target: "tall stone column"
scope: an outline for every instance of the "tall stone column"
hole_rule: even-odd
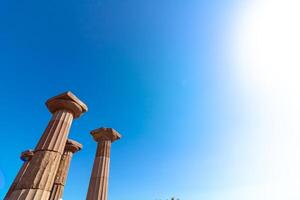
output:
[[[27,168],[31,159],[33,156],[34,152],[32,150],[28,150],[23,152],[22,151],[20,158],[24,162],[15,179],[9,189],[5,197],[4,196],[4,200],[6,200],[8,199],[15,188],[20,179],[23,175]]]
[[[49,99],[46,103],[49,110],[53,115],[35,149],[35,153],[28,165],[23,175],[18,182],[8,200],[48,200],[53,186],[54,181],[65,146],[73,119],[81,116],[81,114],[87,111],[87,106],[82,102],[73,94],[71,92],[67,92]]]
[[[91,176],[89,186],[87,197],[86,199],[89,200],[107,200],[108,186],[109,169],[110,161],[110,153],[111,143],[121,138],[121,136],[118,132],[111,128],[98,128],[100,129],[92,130],[91,134],[96,142],[98,143],[97,148],[96,154],[93,167]]]
[[[79,143],[73,140],[68,139],[64,150],[64,154],[62,155],[58,170],[55,178],[54,183],[49,200],[58,200],[62,199],[64,188],[66,181],[70,165],[71,160],[74,153],[82,149],[82,145]]]

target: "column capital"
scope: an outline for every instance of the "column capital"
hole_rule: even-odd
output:
[[[121,138],[121,134],[120,134],[115,130],[112,128],[107,128],[101,127],[103,128],[94,129],[96,130],[91,131],[91,135],[93,136],[94,140],[98,142],[102,141],[109,140],[112,142]]]
[[[46,101],[46,105],[51,113],[54,113],[59,110],[64,110],[62,109],[68,110],[73,113],[75,119],[81,116],[81,114],[82,114],[88,110],[87,106],[72,93],[73,92],[68,91],[53,97]]]
[[[20,159],[25,162],[26,161],[30,161],[34,154],[34,151],[29,149],[30,150],[23,151],[20,156]]]
[[[73,140],[69,139],[68,139],[66,143],[65,150],[65,151],[69,151],[73,153],[74,153],[81,150],[82,148],[82,144],[79,143]]]

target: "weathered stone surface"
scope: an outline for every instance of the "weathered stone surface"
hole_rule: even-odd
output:
[[[111,144],[112,142],[121,138],[121,136],[118,132],[111,128],[102,128],[92,131],[91,133],[94,138],[94,140],[98,142],[96,154],[93,167],[89,185],[89,187],[86,200],[107,200],[108,184],[109,171],[110,159],[110,154]]]
[[[12,200],[48,200],[49,198],[50,192],[48,191],[36,189],[24,189],[20,190],[15,190],[11,195],[9,199]]]
[[[48,109],[54,114],[35,149],[35,153],[24,172],[22,176],[17,183],[11,195],[6,199],[9,200],[19,199],[17,200],[49,199],[50,193],[52,189],[62,155],[63,155],[69,132],[73,119],[78,117],[87,110],[86,105],[80,101],[77,97],[70,92],[67,92],[52,98],[47,101],[46,104]]]
[[[4,200],[7,200],[8,198],[16,187],[21,178],[23,177],[24,173],[26,170],[32,157],[33,157],[34,153],[32,150],[29,150],[22,152],[20,158],[24,162],[15,179],[11,185],[5,197],[4,196]]]
[[[73,153],[71,152],[64,152],[63,157],[62,155],[60,163],[55,179],[54,184],[65,185],[65,181],[66,181],[69,168],[72,156],[73,156]]]
[[[81,150],[82,148],[82,144],[79,143],[73,140],[69,139],[68,138],[65,148],[65,150],[63,151],[68,152],[76,153],[76,152]]]
[[[121,136],[117,131],[112,128],[108,128],[102,127],[103,128],[96,129],[92,131],[91,130],[91,135],[92,135],[95,141],[99,142],[105,140],[110,140],[112,142],[121,138]]]
[[[64,149],[69,131],[73,120],[73,116],[72,113],[71,113],[66,110],[60,110],[55,112],[46,129],[44,133],[36,147],[35,151],[44,150],[48,150],[52,151],[59,152],[62,154]]]
[[[49,200],[61,200],[63,195],[64,189],[64,187],[58,184],[54,184],[50,195]]]
[[[46,151],[37,151],[29,163],[27,168],[16,187],[16,190],[20,190],[25,188],[28,189],[39,189],[44,190],[51,191],[52,186],[54,179],[53,173],[56,172],[61,156],[60,154],[56,152]]]
[[[64,188],[66,182],[71,160],[74,153],[82,149],[82,145],[79,143],[73,140],[68,139],[65,148],[64,153],[61,158],[58,170],[57,171],[53,186],[49,200],[57,200],[62,199]]]
[[[68,91],[68,92],[63,93],[47,100],[46,104],[48,108],[51,113],[54,113],[58,110],[66,109],[73,113],[75,119],[81,116],[81,114],[82,114],[88,110],[87,106],[72,93],[73,92]]]

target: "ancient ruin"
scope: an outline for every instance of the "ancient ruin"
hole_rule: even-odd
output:
[[[93,130],[91,133],[94,139],[97,143],[97,149],[93,167],[91,176],[89,186],[87,197],[86,199],[89,200],[107,200],[108,182],[109,171],[110,157],[110,153],[111,143],[121,138],[121,136],[118,132],[111,128],[98,128],[100,129]]]
[[[73,154],[82,149],[82,145],[79,143],[73,140],[68,139],[64,150],[64,154],[62,156],[57,173],[55,178],[54,183],[49,200],[57,200],[62,199],[64,188],[66,181],[68,173],[70,166],[71,161]]]
[[[30,161],[34,154],[32,150],[28,150],[23,152],[22,151],[20,158],[20,159],[25,162],[24,163],[18,173],[15,179],[11,185],[5,197],[4,196],[4,200],[10,199],[9,198],[9,197],[14,190],[17,184],[22,177],[28,166]]]
[[[63,153],[68,136],[70,127],[74,118],[78,118],[83,113],[87,111],[87,106],[83,103],[74,95],[70,91],[49,99],[46,103],[48,108],[53,115],[48,125],[36,147],[34,151],[35,152],[27,167],[24,171],[22,177],[20,177],[8,199],[10,200],[19,199],[40,199],[49,199],[58,167]]]
[[[4,199],[7,200],[61,200],[63,195],[64,188],[69,170],[72,157],[74,153],[82,149],[82,145],[76,141],[68,139],[69,131],[73,120],[79,117],[88,110],[87,106],[81,101],[71,92],[65,92],[48,100],[45,105],[53,115],[39,141],[35,149],[22,152],[21,158],[24,162],[22,166],[7,193]],[[112,142],[121,138],[120,134],[112,128],[100,128],[90,132],[97,143],[97,150],[87,195],[87,200],[107,200],[108,179],[109,175],[110,149]]]

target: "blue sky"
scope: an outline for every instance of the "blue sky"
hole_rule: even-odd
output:
[[[83,0],[67,2],[53,0],[52,2],[4,0],[0,2],[0,67],[1,112],[0,121],[1,132],[0,189],[0,198],[4,196],[9,186],[21,165],[19,157],[21,151],[35,147],[51,116],[44,104],[47,99],[69,89],[88,105],[89,111],[74,122],[69,136],[83,144],[83,150],[74,156],[65,190],[64,199],[80,200],[85,199],[96,146],[88,132],[103,126],[115,128],[123,135],[122,139],[114,143],[112,147],[109,195],[109,200],[157,200],[176,196],[182,199],[195,200],[203,199],[210,200],[255,200],[275,200],[271,195],[278,185],[269,184],[278,181],[269,178],[286,170],[284,166],[262,178],[262,174],[272,169],[272,164],[278,164],[278,148],[273,151],[265,148],[274,144],[280,145],[281,136],[278,131],[278,140],[268,143],[271,136],[257,133],[271,133],[273,122],[265,123],[272,116],[277,116],[275,123],[285,118],[288,122],[277,129],[290,126],[290,118],[284,117],[280,110],[274,114],[270,112],[279,107],[273,100],[277,95],[262,96],[281,87],[280,76],[282,69],[278,68],[278,73],[271,74],[276,58],[272,63],[260,61],[261,55],[256,53],[257,48],[265,50],[262,54],[267,61],[272,57],[279,58],[282,53],[266,54],[273,47],[268,44],[252,48],[251,44],[263,44],[278,28],[266,26],[283,7],[279,4],[269,10],[268,0],[263,0],[264,4],[254,0],[242,5],[233,0],[190,1],[172,0],[159,1],[155,0],[109,0]],[[297,83],[293,82],[284,86],[280,95]],[[292,67],[285,77],[290,77],[296,69]],[[292,108],[282,107],[288,117]],[[296,146],[286,152],[299,152]],[[292,200],[298,195],[294,192],[288,200]],[[255,56],[250,58],[244,58],[245,54]],[[289,101],[280,102],[285,105],[290,105]],[[256,60],[250,65],[247,59]],[[285,138],[295,139],[292,134]],[[286,21],[296,17],[289,16]],[[286,140],[287,147],[291,140]]]

